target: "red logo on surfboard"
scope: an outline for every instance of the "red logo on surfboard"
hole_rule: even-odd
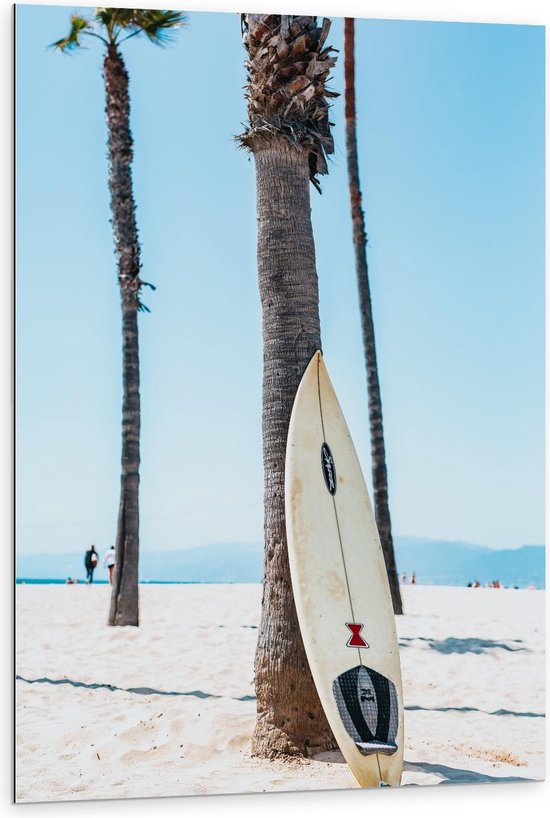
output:
[[[360,633],[364,626],[363,624],[357,623],[346,623],[346,626],[351,630],[352,634],[347,643],[347,646],[352,647],[365,648],[369,648],[369,644],[364,640]]]

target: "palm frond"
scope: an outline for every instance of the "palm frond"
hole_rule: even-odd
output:
[[[172,30],[185,24],[185,16],[182,12],[173,10],[102,8],[96,8],[96,20],[107,29],[111,41],[119,42],[118,35],[123,31],[130,32],[121,42],[134,36],[144,33],[150,41],[158,45],[163,45],[172,39],[173,34]]]
[[[174,29],[178,28],[185,25],[186,20],[185,16],[182,12],[173,10],[147,10],[139,13],[139,17],[136,19],[141,29],[151,42],[161,46],[171,41],[174,36]]]
[[[132,29],[136,27],[133,22],[135,15],[136,9],[97,7],[95,15],[96,21],[105,28],[108,34],[108,38],[111,43],[116,43],[118,35],[121,30]]]
[[[113,12],[122,11],[122,9],[102,8],[96,7],[95,13],[95,17],[98,22],[107,28],[109,28],[113,20]]]
[[[71,18],[71,25],[69,33],[66,37],[60,39],[51,44],[49,48],[55,48],[63,52],[72,52],[82,45],[81,40],[81,35],[89,32],[93,27],[90,21],[74,14]]]

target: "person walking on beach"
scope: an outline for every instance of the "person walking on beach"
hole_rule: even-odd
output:
[[[89,550],[86,551],[84,561],[86,572],[86,579],[88,584],[92,584],[93,580],[93,575],[94,571],[97,566],[99,560],[99,556],[95,549],[95,545],[92,544]]]
[[[109,582],[111,586],[113,583],[113,576],[115,561],[115,548],[112,544],[105,555],[104,560],[104,566],[108,568],[109,574]]]

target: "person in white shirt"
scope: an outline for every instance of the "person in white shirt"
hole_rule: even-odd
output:
[[[113,582],[113,576],[115,561],[115,549],[112,544],[107,551],[104,558],[104,566],[108,568],[109,574],[109,582],[112,586]]]

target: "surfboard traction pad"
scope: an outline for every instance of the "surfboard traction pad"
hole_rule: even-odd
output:
[[[337,677],[333,682],[332,688],[340,716],[347,732],[355,743],[359,751],[364,755],[376,753],[391,755],[397,751],[396,741],[399,721],[397,692],[394,684],[390,679],[363,665],[358,665]]]

